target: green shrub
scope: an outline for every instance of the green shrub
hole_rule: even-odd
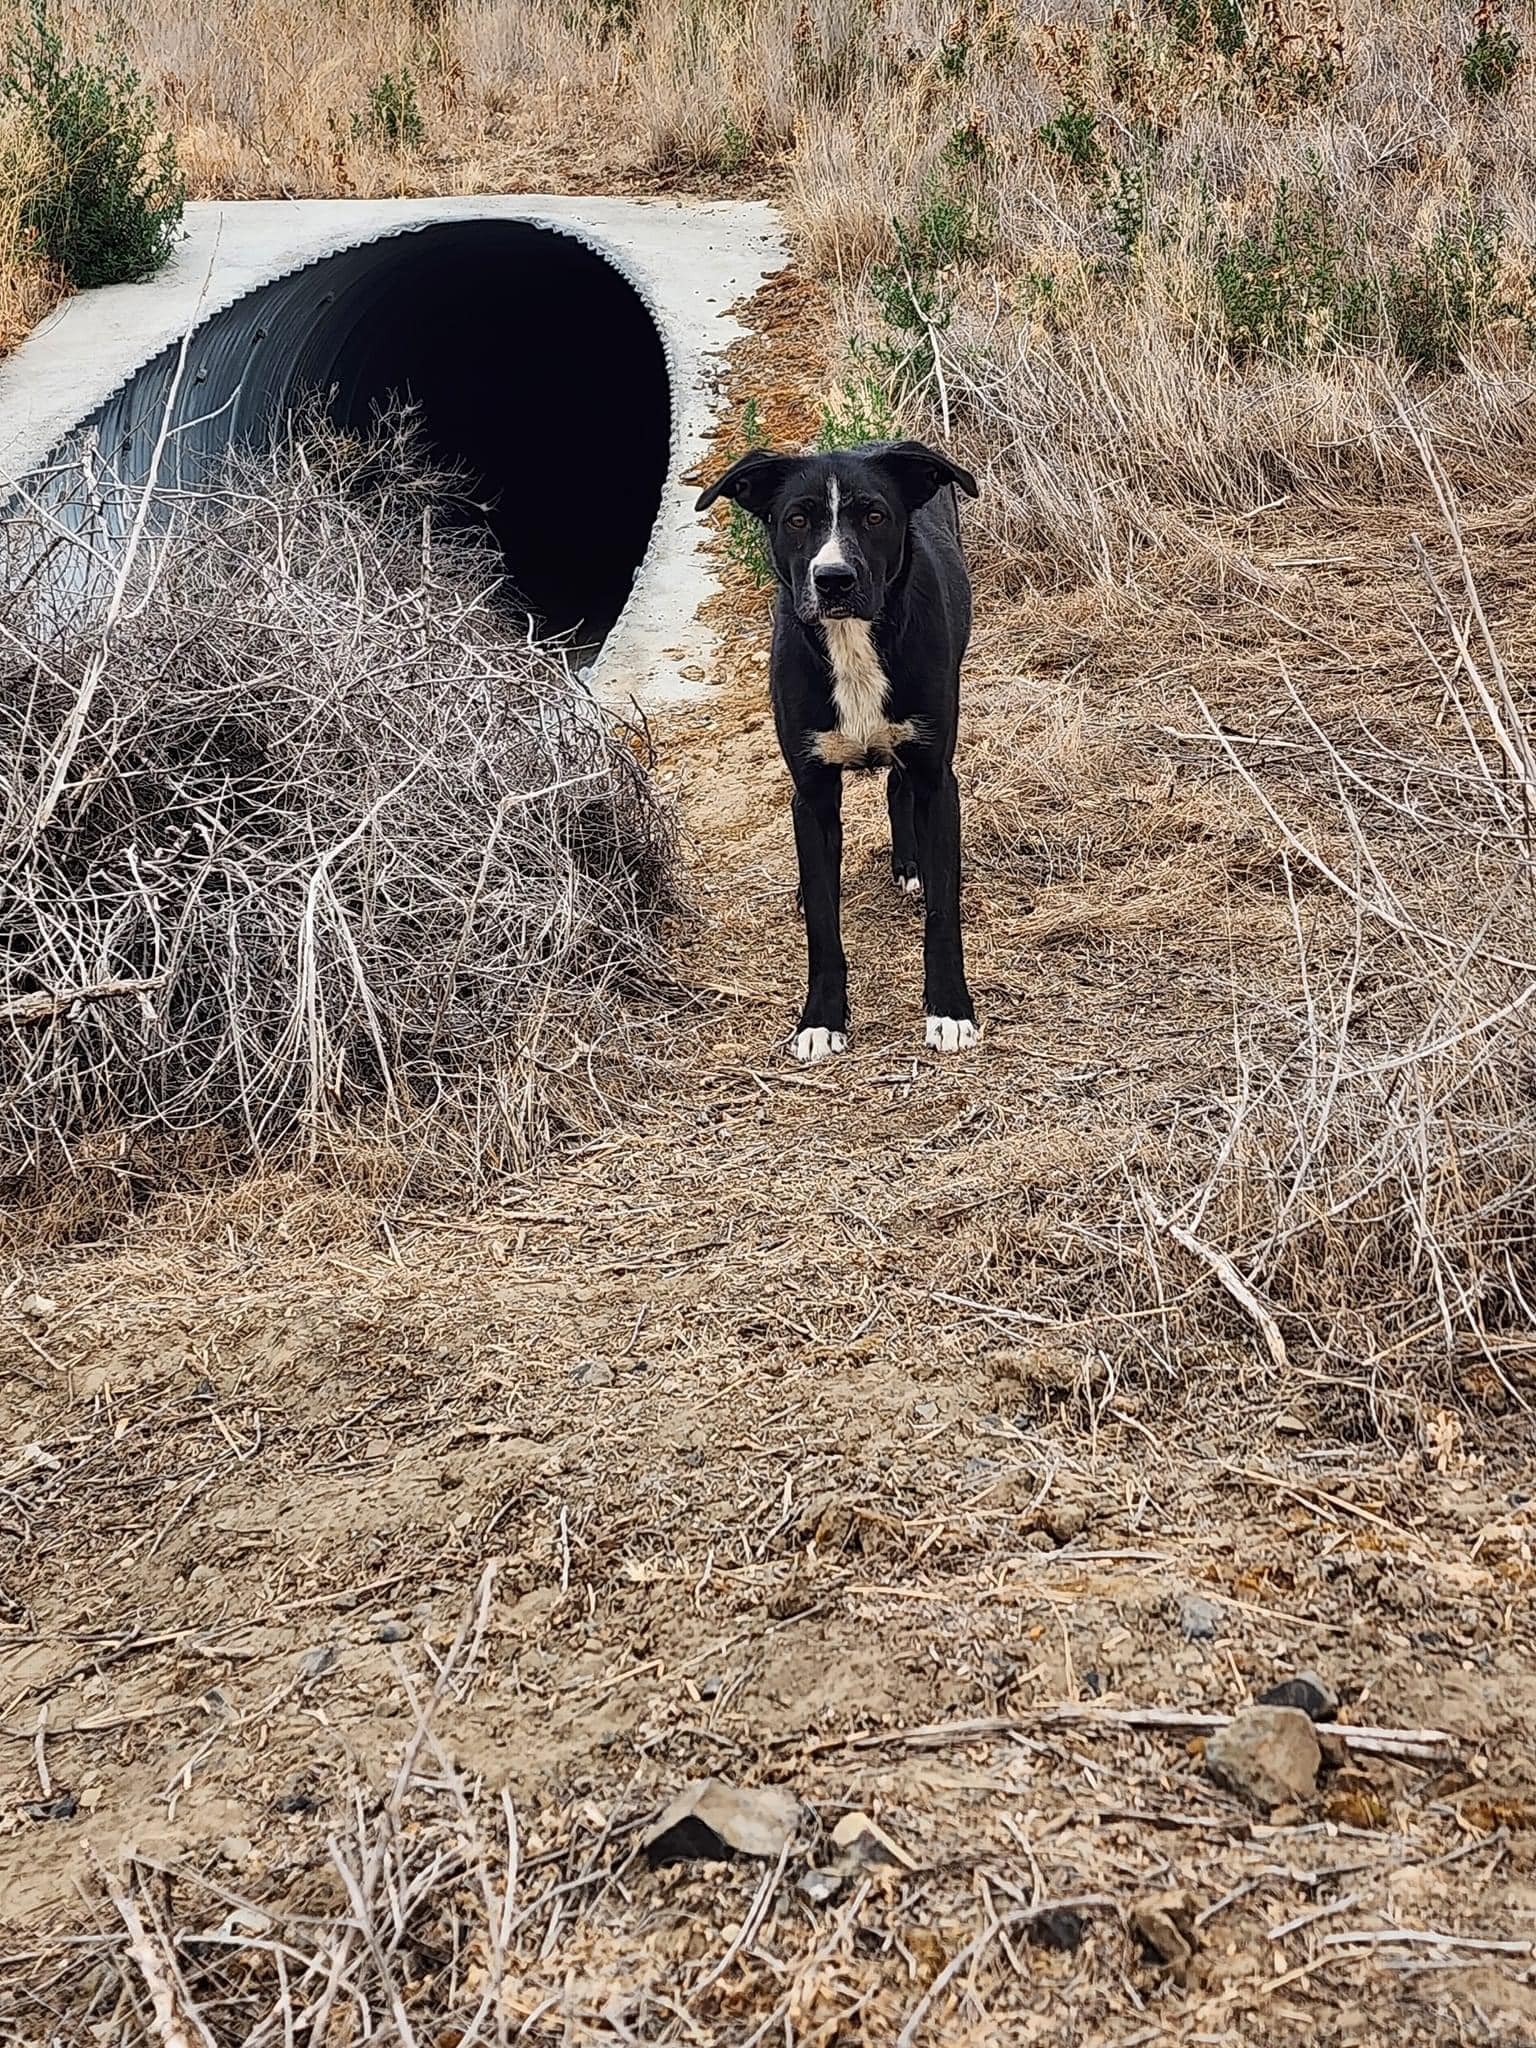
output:
[[[1133,259],[1147,228],[1149,215],[1150,182],[1146,167],[1135,163],[1117,166],[1104,203],[1104,219],[1119,246],[1123,259],[1128,262]]]
[[[947,269],[959,263],[984,257],[987,252],[988,238],[974,189],[932,173],[922,188],[911,229],[912,242],[928,266],[937,270]]]
[[[937,55],[938,68],[941,76],[949,83],[958,83],[964,78],[970,54],[970,40],[967,26],[962,17],[948,28],[941,40]]]
[[[978,116],[954,130],[944,146],[941,157],[944,167],[951,172],[960,175],[985,169],[991,158],[991,152],[982,119]]]
[[[1502,310],[1498,300],[1498,275],[1503,251],[1504,223],[1502,216],[1482,221],[1467,210],[1456,220],[1439,228],[1429,242],[1416,247],[1404,263],[1389,266],[1382,292],[1385,322],[1394,346],[1407,363],[1422,370],[1444,370],[1460,359],[1485,323]]]
[[[1214,266],[1215,294],[1228,348],[1237,355],[1260,352],[1297,358],[1333,348],[1390,345],[1408,366],[1420,370],[1447,370],[1464,354],[1482,328],[1502,311],[1497,285],[1504,244],[1503,217],[1479,218],[1469,208],[1401,258],[1380,264],[1359,228],[1346,230],[1328,199],[1320,192],[1298,195],[1282,185],[1271,222],[1221,251]]]
[[[867,285],[887,331],[872,353],[897,404],[904,391],[926,390],[937,381],[935,339],[950,323],[953,309],[948,274],[956,265],[985,255],[987,239],[975,193],[934,173],[925,182],[912,220],[892,222],[898,253],[894,261],[872,265]]]
[[[1248,24],[1241,0],[1163,0],[1163,9],[1180,44],[1187,49],[1210,45],[1223,57],[1234,58],[1248,42]]]
[[[360,140],[366,137],[402,153],[419,149],[425,140],[425,124],[418,102],[414,77],[403,65],[399,72],[387,72],[367,90],[367,115],[353,118],[354,137]]]
[[[1098,118],[1092,110],[1078,101],[1069,99],[1052,119],[1040,125],[1036,131],[1037,140],[1053,154],[1063,159],[1073,170],[1086,177],[1097,176],[1103,164],[1104,152],[1098,138]]]
[[[729,111],[722,116],[716,155],[716,163],[719,170],[728,175],[741,169],[751,160],[754,153],[754,143],[752,135]]]
[[[821,427],[816,446],[822,453],[896,438],[896,424],[888,391],[878,376],[864,372],[842,388],[834,399],[823,405]]]
[[[1345,232],[1330,202],[1320,193],[1299,195],[1282,183],[1270,222],[1221,251],[1214,266],[1214,284],[1227,345],[1235,355],[1264,352],[1297,358],[1327,346],[1363,342],[1371,329],[1375,295],[1365,273],[1363,239]]]
[[[122,49],[102,38],[94,61],[68,55],[45,0],[31,0],[6,54],[0,92],[17,107],[38,142],[41,171],[23,204],[22,223],[42,256],[78,288],[132,281],[151,275],[169,256],[183,215],[185,193],[171,136],[159,135],[153,105]]]
[[[1475,37],[1462,55],[1460,73],[1464,90],[1472,98],[1492,98],[1501,96],[1509,90],[1523,54],[1520,40],[1509,26],[1499,20],[1491,5],[1485,5],[1479,9]]]
[[[728,555],[748,576],[754,585],[761,587],[773,581],[773,571],[763,527],[757,518],[732,500],[728,505],[726,545]],[[756,402],[749,399],[743,408],[739,442],[732,459],[767,444]]]

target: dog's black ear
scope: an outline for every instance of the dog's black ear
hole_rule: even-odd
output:
[[[915,512],[946,485],[956,486],[974,499],[978,494],[978,485],[973,475],[937,451],[917,441],[904,441],[893,445],[881,452],[877,462],[893,479],[908,512]]]
[[[704,491],[696,501],[696,511],[706,510],[722,495],[742,505],[745,510],[760,518],[794,464],[795,458],[776,454],[765,449],[754,449],[741,457],[713,484]]]

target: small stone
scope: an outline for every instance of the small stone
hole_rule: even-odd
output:
[[[339,1652],[334,1644],[324,1644],[311,1649],[299,1660],[298,1675],[301,1682],[313,1682],[335,1669],[339,1662]]]
[[[232,1834],[221,1839],[218,1845],[218,1855],[225,1862],[235,1866],[244,1865],[255,1856],[255,1848],[250,1838],[242,1834]]]
[[[1309,1717],[1297,1707],[1255,1706],[1238,1713],[1228,1725],[1212,1734],[1205,1745],[1204,1762],[1207,1775],[1223,1789],[1243,1799],[1264,1813],[1312,1799],[1322,1755]]]
[[[68,1820],[74,1818],[80,1809],[80,1802],[68,1791],[55,1793],[51,1798],[22,1803],[20,1811],[26,1818],[39,1821]]]
[[[381,1643],[390,1644],[410,1640],[411,1630],[408,1624],[398,1620],[389,1619],[380,1623],[375,1632],[375,1640]]]
[[[48,1323],[58,1312],[58,1302],[39,1292],[35,1292],[20,1303],[20,1313],[29,1320],[40,1323]]]
[[[721,1779],[704,1779],[684,1788],[641,1839],[651,1867],[691,1860],[722,1861],[741,1855],[767,1860],[779,1856],[793,1838],[801,1820],[800,1803],[785,1786],[739,1788]]]
[[[726,1681],[720,1675],[710,1674],[701,1680],[698,1689],[701,1700],[712,1701],[718,1698],[724,1689]]]
[[[277,1812],[290,1815],[313,1814],[320,1810],[321,1800],[314,1794],[301,1790],[294,1790],[279,1796],[274,1803]]]
[[[1299,1709],[1313,1722],[1332,1722],[1336,1720],[1340,1704],[1338,1694],[1311,1670],[1298,1673],[1282,1681],[1260,1695],[1256,1703],[1261,1706],[1289,1707]]]
[[[597,1389],[610,1387],[615,1383],[616,1375],[611,1365],[601,1360],[590,1360],[584,1362],[576,1368],[572,1376],[574,1384],[585,1389]]]
[[[1039,1947],[1066,1953],[1074,1952],[1081,1947],[1085,1934],[1085,1922],[1081,1914],[1071,1908],[1048,1908],[1026,1921],[1024,1931],[1026,1940]]]
[[[273,1931],[273,1923],[270,1916],[255,1908],[241,1906],[231,1911],[221,1926],[221,1932],[227,1936],[263,1938]]]
[[[814,1903],[825,1903],[837,1895],[847,1881],[843,1873],[833,1869],[821,1869],[812,1867],[807,1869],[798,1880],[798,1889]]]
[[[1170,1969],[1177,1980],[1182,1982],[1196,1947],[1193,1900],[1186,1891],[1172,1890],[1148,1895],[1130,1904],[1127,1917],[1131,1931],[1149,1959]]]
[[[1065,1545],[1084,1532],[1089,1520],[1088,1509],[1076,1500],[1044,1504],[1038,1516],[1038,1526],[1058,1545]]]
[[[1025,1538],[1025,1548],[1041,1554],[1055,1550],[1057,1546],[1054,1538],[1045,1529],[1037,1529],[1030,1532]]]
[[[1181,1632],[1187,1641],[1205,1641],[1214,1639],[1220,1631],[1222,1616],[1220,1607],[1213,1602],[1198,1595],[1186,1594],[1179,1602],[1178,1621]]]
[[[921,1424],[932,1423],[938,1416],[938,1407],[936,1401],[925,1399],[914,1403],[912,1412],[914,1420]]]
[[[838,1867],[850,1874],[855,1870],[881,1865],[910,1871],[916,1868],[913,1860],[901,1846],[867,1814],[856,1810],[843,1816],[832,1830],[832,1844],[839,1850]]]

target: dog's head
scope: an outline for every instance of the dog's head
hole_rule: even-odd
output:
[[[803,622],[842,618],[872,620],[880,616],[890,587],[904,573],[908,557],[908,529],[911,516],[947,485],[977,496],[976,480],[946,457],[919,442],[907,441],[817,455],[794,455],[755,450],[742,457],[697,499],[697,509],[704,510],[724,495],[763,523],[775,572]]]

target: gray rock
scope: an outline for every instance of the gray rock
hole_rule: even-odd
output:
[[[615,1383],[616,1375],[611,1365],[601,1360],[586,1360],[576,1368],[572,1376],[574,1384],[585,1389],[597,1389],[609,1387]]]
[[[1038,1526],[1058,1545],[1065,1545],[1084,1532],[1089,1523],[1089,1512],[1083,1502],[1072,1500],[1045,1503],[1039,1511]]]
[[[1132,1902],[1126,1913],[1129,1927],[1148,1959],[1170,1970],[1176,1981],[1183,1982],[1195,1951],[1197,1936],[1194,1923],[1194,1903],[1187,1891],[1169,1890],[1144,1896]]]
[[[334,1644],[325,1644],[316,1647],[305,1653],[299,1662],[298,1675],[301,1682],[312,1682],[334,1670],[340,1661],[339,1652]]]
[[[1285,1706],[1255,1706],[1238,1713],[1228,1725],[1209,1737],[1204,1756],[1206,1773],[1217,1785],[1266,1813],[1283,1806],[1305,1803],[1313,1797],[1322,1754],[1310,1719],[1300,1708]]]
[[[1221,1631],[1222,1611],[1217,1604],[1201,1596],[1188,1594],[1180,1599],[1178,1614],[1179,1628],[1187,1641],[1205,1641],[1214,1639]]]
[[[787,1788],[775,1785],[742,1789],[722,1780],[707,1779],[689,1785],[674,1799],[643,1837],[641,1844],[652,1867],[689,1860],[730,1860],[739,1855],[763,1859],[777,1858],[793,1838],[801,1819],[801,1804]]]
[[[1256,1703],[1261,1706],[1289,1707],[1299,1709],[1314,1723],[1329,1723],[1336,1720],[1340,1704],[1339,1695],[1313,1671],[1307,1670],[1283,1680],[1260,1695]]]
[[[412,1632],[408,1623],[393,1619],[387,1619],[379,1624],[375,1632],[375,1640],[386,1644],[397,1643],[409,1640]]]

